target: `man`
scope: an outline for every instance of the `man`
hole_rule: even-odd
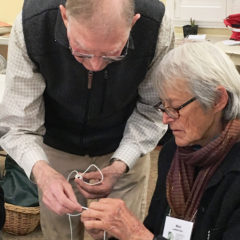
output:
[[[41,213],[41,226],[46,239],[69,239],[69,225],[66,213],[81,212],[81,206],[86,206],[86,199],[99,198],[107,196],[122,198],[128,206],[139,218],[143,220],[146,201],[146,192],[150,162],[147,153],[153,149],[166,130],[161,121],[161,117],[152,106],[159,101],[151,77],[152,68],[173,45],[173,28],[164,14],[164,5],[157,0],[135,0],[136,7],[133,0],[69,0],[65,1],[55,0],[25,0],[22,13],[17,19],[12,31],[9,44],[8,64],[6,80],[7,84],[2,107],[0,123],[6,133],[1,139],[1,145],[36,182],[39,190]],[[69,184],[66,179],[72,170],[84,171],[93,162],[101,169],[104,178],[102,183],[94,186],[88,185],[81,180],[76,180],[77,186]],[[73,234],[75,239],[80,236],[79,218],[74,218]],[[98,172],[84,174],[85,180],[99,179]]]

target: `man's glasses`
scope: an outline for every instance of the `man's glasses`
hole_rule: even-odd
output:
[[[170,117],[174,119],[178,119],[180,116],[180,115],[179,111],[186,106],[192,102],[196,100],[196,97],[194,97],[190,99],[180,106],[176,108],[170,107],[165,107],[162,101],[161,101],[153,107],[156,109],[156,110],[164,112]]]
[[[109,63],[110,62],[115,62],[120,61],[124,59],[128,53],[129,42],[129,38],[128,40],[121,54],[122,55],[116,56],[97,56],[93,54],[86,54],[75,51],[70,47],[72,46],[69,46],[70,52],[71,50],[72,55],[78,58],[80,58],[84,60],[84,59],[88,59],[89,60],[95,57],[101,58],[103,60]]]

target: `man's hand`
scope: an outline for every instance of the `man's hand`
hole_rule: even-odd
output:
[[[42,200],[47,207],[59,215],[62,215],[67,213],[71,213],[75,211],[80,212],[82,211],[82,207],[77,201],[76,197],[71,186],[63,176],[52,168],[44,161],[38,161],[34,166],[32,172],[38,186],[42,192]]]
[[[97,181],[101,178],[99,173],[98,171],[86,173],[83,177],[84,181],[77,179],[75,181],[78,185],[79,190],[85,198],[92,199],[100,198],[108,196],[111,192],[114,186],[118,179],[122,176],[125,171],[126,173],[127,166],[123,161],[117,160],[119,161],[114,161],[111,165],[106,167],[101,170],[103,175],[103,181],[99,184],[93,186],[85,183],[83,182],[85,181],[87,182],[93,180]]]
[[[81,214],[81,220],[84,224],[85,228],[88,232],[91,235],[97,239],[99,239],[103,236],[103,232],[96,230],[103,230],[107,232],[108,236],[112,236],[120,240],[153,240],[153,235],[130,211],[122,200],[118,199],[103,198],[98,201],[100,202],[92,202],[87,210]]]

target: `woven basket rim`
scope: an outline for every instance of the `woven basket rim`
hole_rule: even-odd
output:
[[[39,214],[40,212],[40,208],[39,206],[33,207],[26,207],[15,205],[8,203],[5,202],[5,206],[6,210],[22,213],[31,214]]]

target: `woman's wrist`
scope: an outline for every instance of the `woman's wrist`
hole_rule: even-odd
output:
[[[140,231],[137,231],[133,232],[133,233],[130,238],[130,240],[152,240],[154,236],[146,227],[145,229],[145,225],[144,227],[142,224],[141,229],[138,230]]]

